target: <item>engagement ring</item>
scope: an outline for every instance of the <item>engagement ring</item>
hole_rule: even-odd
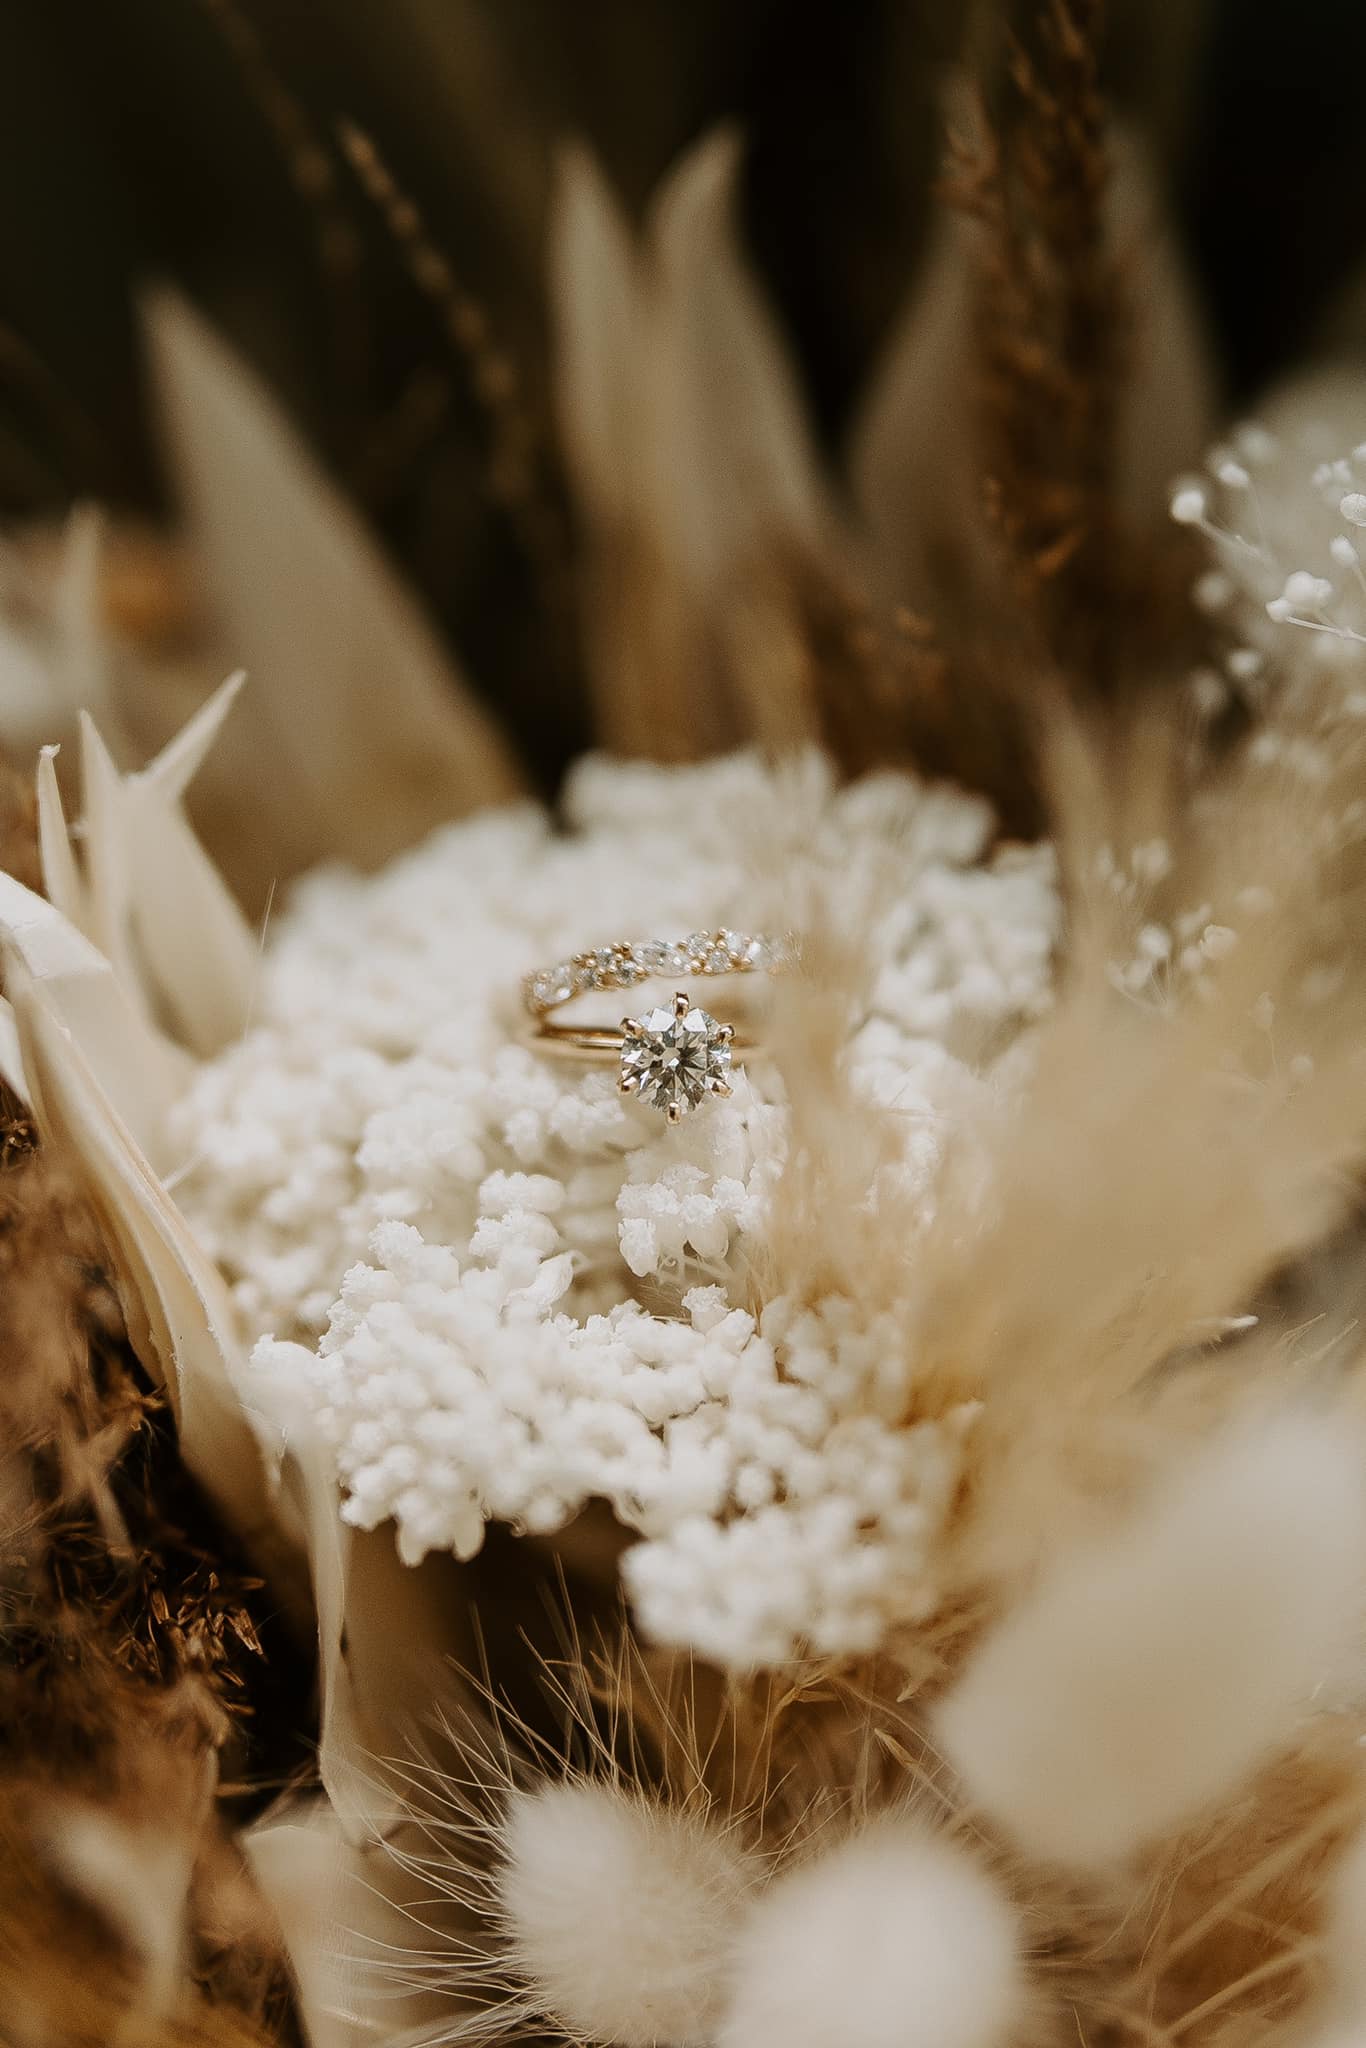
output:
[[[792,942],[722,930],[696,933],[678,942],[652,940],[608,946],[528,976],[523,986],[524,1004],[536,1026],[530,1041],[539,1053],[617,1065],[619,1090],[660,1110],[673,1125],[710,1095],[731,1095],[730,1067],[757,1049],[756,1041],[699,1006],[684,991],[617,1024],[552,1021],[551,1013],[587,994],[631,987],[651,980],[783,972],[793,964]]]

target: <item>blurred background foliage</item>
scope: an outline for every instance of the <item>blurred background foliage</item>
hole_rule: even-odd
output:
[[[589,734],[574,645],[545,604],[491,464],[490,404],[514,407],[546,451],[543,490],[556,502],[543,244],[554,150],[571,135],[586,139],[634,213],[680,148],[722,118],[737,118],[746,137],[745,223],[752,256],[783,318],[821,434],[832,452],[916,270],[940,159],[939,97],[947,69],[965,53],[988,83],[1001,62],[1003,13],[950,0],[316,0],[4,0],[0,108],[9,172],[0,196],[0,512],[26,521],[90,495],[134,515],[164,511],[135,321],[136,292],[152,279],[173,278],[265,373],[341,482],[374,522],[528,758],[548,782]],[[1147,136],[1210,322],[1227,398],[1243,401],[1306,341],[1358,264],[1366,237],[1366,169],[1360,154],[1360,79],[1366,69],[1366,10],[1348,0],[1116,0],[1109,23],[1114,100]],[[460,302],[452,338],[338,143],[342,121],[369,134],[457,278]],[[1022,34],[1035,8],[1012,9]]]

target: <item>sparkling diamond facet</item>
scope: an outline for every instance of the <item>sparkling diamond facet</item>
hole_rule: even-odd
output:
[[[664,941],[647,941],[635,948],[636,957],[647,974],[658,975],[685,973],[688,967],[688,955],[683,947],[675,943]]]
[[[621,1057],[621,1085],[624,1092],[638,1094],[642,1100],[664,1112],[672,1123],[699,1104],[708,1093],[730,1093],[731,1029],[680,995],[671,1007],[655,1007],[627,1023]]]
[[[532,1002],[539,1008],[552,1007],[568,999],[574,992],[574,974],[571,966],[564,964],[533,974],[528,985]]]

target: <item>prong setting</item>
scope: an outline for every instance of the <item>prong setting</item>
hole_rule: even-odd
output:
[[[723,1024],[692,1002],[685,992],[677,991],[669,1005],[656,1007],[622,1023],[619,1090],[661,1111],[673,1127],[710,1095],[731,1095],[730,1075],[734,1026]]]

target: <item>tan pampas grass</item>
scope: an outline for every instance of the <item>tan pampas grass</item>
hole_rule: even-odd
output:
[[[1215,1442],[1165,1474],[1163,1490],[1107,1538],[1094,1540],[1044,1576],[975,1651],[934,1715],[934,1732],[976,1803],[1041,1860],[1086,1867],[1120,1860],[1175,1831],[1233,1789],[1290,1739],[1360,1631],[1363,1614],[1363,1442],[1340,1416],[1290,1412]]]

